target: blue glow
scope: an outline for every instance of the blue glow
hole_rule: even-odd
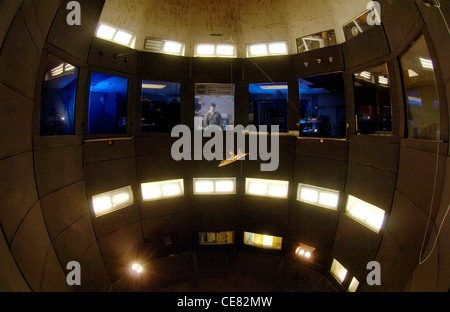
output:
[[[89,134],[113,134],[126,133],[127,129],[127,105],[128,79],[126,78],[99,73],[93,72],[91,79],[89,103],[89,121],[88,130]]]

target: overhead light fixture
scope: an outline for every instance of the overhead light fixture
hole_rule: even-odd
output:
[[[136,36],[131,33],[127,31],[114,26],[101,23],[97,30],[96,35],[97,37],[117,43],[129,47],[134,48],[134,44],[135,42]]]
[[[184,179],[179,179],[177,180],[173,180],[157,182],[143,183],[142,182],[141,187],[142,197],[143,201],[149,201],[175,197],[182,196],[184,195]]]
[[[171,41],[165,41],[163,45],[162,52],[165,53],[169,54],[182,55],[183,53],[183,48],[184,44],[179,42]]]
[[[275,198],[282,198],[287,199],[288,195],[288,191],[289,183],[288,181],[282,181],[270,180],[258,179],[246,178],[246,194],[251,195],[272,197]]]
[[[339,192],[334,190],[323,188],[305,184],[300,183],[298,187],[297,196],[297,200],[311,204],[321,207],[330,209],[337,210],[339,198]]]
[[[408,75],[410,78],[415,77],[420,75],[418,73],[411,69],[408,70]]]
[[[299,256],[300,257],[310,260],[312,256],[312,254],[315,250],[315,248],[304,244],[300,244],[298,248],[296,249],[295,254]]]
[[[63,63],[51,70],[51,74],[53,78],[54,77],[60,75],[64,72],[64,63]]]
[[[198,44],[196,48],[196,55],[199,56],[214,56],[215,54],[215,45],[211,44]]]
[[[217,45],[216,48],[216,55],[221,56],[234,56],[235,54],[235,46],[233,45]]]
[[[383,76],[379,76],[378,79],[379,84],[388,85],[389,85],[389,79],[387,77]]]
[[[288,86],[287,84],[283,85],[273,85],[267,84],[269,85],[262,85],[259,87],[263,90],[288,90]]]
[[[259,56],[268,55],[268,51],[267,46],[266,44],[256,44],[254,45],[250,45],[249,48],[249,56]]]
[[[330,271],[332,274],[341,285],[344,281],[346,277],[348,272],[346,268],[341,265],[336,259],[333,259],[332,265]]]
[[[112,40],[117,31],[117,29],[111,26],[105,24],[101,24],[98,29],[96,35],[97,37],[109,40]]]
[[[434,70],[434,68],[432,60],[423,58],[420,58],[421,63],[423,68],[425,69],[429,69]]]
[[[120,30],[115,34],[113,41],[126,46],[129,46],[131,41],[133,37],[133,35],[127,32]]]
[[[101,194],[93,196],[92,201],[94,211],[96,218],[103,215],[131,205],[134,201],[133,194],[131,187],[132,186],[128,186],[123,188],[115,190]]]
[[[372,75],[371,73],[367,71],[364,71],[359,74],[359,75],[364,78],[370,80],[371,80]]]
[[[163,89],[167,87],[167,85],[159,84],[151,84],[143,83],[142,86],[143,89]]]
[[[194,178],[193,183],[194,181],[194,195],[219,195],[232,194],[236,194],[236,178]]]
[[[359,199],[350,195],[349,194],[347,202],[346,214],[375,232],[379,233],[383,223],[385,215],[385,211],[373,205]]]
[[[287,49],[287,43],[283,42],[279,42],[281,43],[272,43],[268,44],[269,55],[270,54],[287,54],[288,50]]]

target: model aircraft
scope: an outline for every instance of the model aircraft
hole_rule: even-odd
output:
[[[221,162],[219,165],[219,167],[223,167],[230,164],[235,162],[240,159],[250,154],[244,154],[242,151],[242,149],[239,149],[239,151],[237,155],[233,152],[231,151],[229,152],[231,156],[232,157],[226,160],[221,161]]]

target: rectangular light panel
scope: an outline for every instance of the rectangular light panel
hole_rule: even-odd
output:
[[[184,195],[184,179],[179,179],[177,180],[173,180],[157,182],[143,183],[142,182],[141,187],[142,197],[143,201],[149,201],[182,196]]]
[[[133,193],[130,185],[123,188],[115,190],[101,194],[93,196],[92,199],[93,207],[96,217],[112,212],[130,205],[134,203]]]
[[[337,281],[342,284],[346,277],[348,271],[335,259],[333,259],[332,265],[330,271]]]
[[[346,209],[346,214],[364,225],[378,234],[384,221],[385,211],[375,206],[350,195],[348,197]]]
[[[283,238],[274,236],[262,234],[258,234],[249,232],[244,232],[244,244],[246,245],[253,246],[261,248],[270,249],[281,250],[282,246],[282,239]]]
[[[357,289],[359,285],[359,281],[354,277],[353,277],[348,289],[350,293],[351,292],[356,292]]]
[[[194,195],[219,195],[232,194],[236,194],[236,178],[194,178]]]
[[[235,54],[235,46],[231,45],[217,45],[216,48],[216,55],[219,56],[234,56]]]
[[[169,54],[182,55],[183,53],[183,44],[178,42],[170,41],[165,41],[161,52]]]
[[[98,29],[96,34],[97,36],[97,37],[109,40],[112,40],[117,31],[117,29],[111,26],[105,24],[101,24]]]
[[[196,52],[197,55],[200,56],[214,56],[215,54],[215,46],[211,44],[199,44],[201,45],[197,45]]]
[[[272,54],[286,54],[288,53],[287,44],[288,43],[282,42],[278,43],[271,43],[268,45],[269,53]]]
[[[311,204],[321,207],[330,209],[337,210],[339,199],[339,192],[334,190],[303,184],[300,183],[298,189],[297,196],[297,200]]]
[[[288,198],[288,192],[289,182],[287,181],[266,180],[262,179],[256,179],[246,178],[246,194],[248,195],[263,196],[277,198]]]

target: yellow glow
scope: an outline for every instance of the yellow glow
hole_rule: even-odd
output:
[[[370,229],[378,233],[379,233],[383,223],[385,215],[385,211],[375,206],[350,195],[348,197],[346,211],[347,215],[362,223]]]
[[[347,269],[346,269],[335,259],[334,259],[332,264],[330,272],[332,273],[337,280],[341,283],[345,280],[347,273]]]
[[[354,277],[353,277],[348,289],[351,292],[356,292],[357,289],[359,285],[359,281]]]
[[[143,183],[141,185],[142,197],[144,201],[158,200],[161,199],[180,196],[184,195],[183,178],[178,180],[174,180],[157,182]]]
[[[256,179],[246,178],[246,194],[251,195],[272,197],[279,198],[288,198],[288,190],[289,182],[287,181],[266,180],[262,179]]]

